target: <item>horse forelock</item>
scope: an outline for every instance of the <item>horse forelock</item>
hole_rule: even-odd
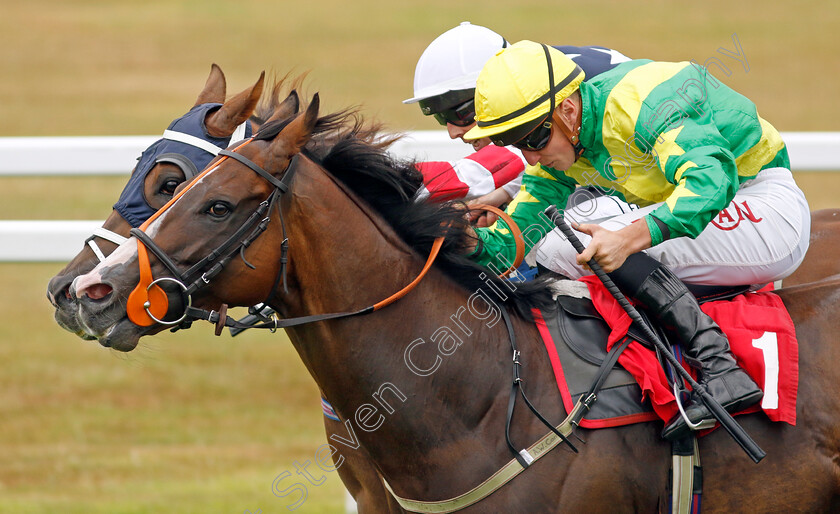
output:
[[[281,104],[283,99],[293,91],[299,91],[303,88],[307,73],[303,73],[297,76],[292,76],[291,72],[281,77],[276,74],[269,78],[270,85],[265,87],[255,110],[252,116],[253,121],[257,123],[262,124],[272,116]],[[306,105],[301,102],[301,106],[305,109]]]

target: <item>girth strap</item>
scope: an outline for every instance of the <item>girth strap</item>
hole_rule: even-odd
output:
[[[403,498],[395,494],[390,485],[383,478],[383,483],[402,508],[410,512],[444,514],[454,512],[479,502],[509,482],[525,469],[518,459],[511,459],[508,463],[476,487],[456,497],[439,501],[426,501]],[[525,460],[531,462],[538,460],[563,441],[557,434],[558,432],[564,437],[568,437],[584,414],[586,409],[581,398],[563,422],[524,451],[528,456]]]
[[[700,510],[700,500],[702,492],[702,470],[696,436],[692,433],[690,436],[672,443],[671,490],[671,514],[697,514]]]

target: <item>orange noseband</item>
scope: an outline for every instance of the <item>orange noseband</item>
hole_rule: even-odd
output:
[[[140,279],[136,287],[129,295],[126,306],[126,312],[130,321],[139,326],[146,327],[155,324],[165,316],[168,310],[168,297],[161,287],[154,282],[147,250],[143,242],[137,239],[137,251]],[[225,160],[227,156],[222,156],[220,160],[211,163],[189,184],[139,227],[143,231],[178,199],[212,169]],[[235,151],[250,143],[254,138],[250,138],[233,149]]]
[[[168,310],[168,297],[161,287],[156,284],[152,285],[153,279],[146,246],[138,240],[138,262],[140,273],[139,283],[129,296],[126,306],[126,311],[129,319],[138,326],[150,326],[157,322],[149,314],[158,319],[163,319]]]

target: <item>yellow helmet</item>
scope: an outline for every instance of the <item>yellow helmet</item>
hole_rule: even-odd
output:
[[[477,79],[475,101],[477,125],[464,135],[464,139],[473,140],[496,135],[542,118],[551,113],[555,106],[577,90],[585,75],[582,69],[563,53],[550,46],[525,40],[501,50],[485,64]]]

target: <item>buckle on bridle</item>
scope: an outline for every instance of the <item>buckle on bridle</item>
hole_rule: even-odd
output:
[[[277,331],[279,322],[280,321],[279,317],[276,312],[272,312],[270,319],[274,321],[274,327],[269,329],[270,334],[271,333],[275,333]]]
[[[191,306],[191,294],[186,294],[186,303],[183,314],[180,318],[175,321],[166,321],[158,319],[151,313],[149,309],[151,305],[149,301],[146,301],[143,306],[147,314],[151,319],[160,324],[169,326],[172,325],[177,325],[184,321],[188,315],[188,311]],[[173,282],[182,288],[182,295],[187,292],[188,288],[181,282],[175,278],[167,277],[161,277],[153,281],[147,286],[146,290],[149,291],[150,288],[160,282],[164,282],[166,281]]]

